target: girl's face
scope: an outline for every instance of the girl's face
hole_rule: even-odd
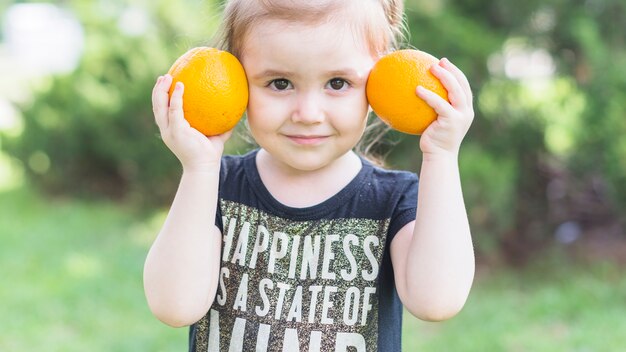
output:
[[[279,162],[290,169],[305,171],[317,170],[329,165],[352,149],[362,136],[367,121],[368,107],[365,88],[369,72],[375,62],[364,39],[357,39],[348,26],[330,23],[315,25],[294,24],[276,20],[268,20],[254,27],[247,36],[242,51],[242,62],[247,75],[249,87],[248,121],[251,132],[257,143]]]

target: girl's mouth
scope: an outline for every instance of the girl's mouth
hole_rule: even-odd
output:
[[[328,137],[329,136],[321,135],[287,135],[287,139],[288,138],[295,143],[301,145],[316,145],[320,144],[325,141]]]

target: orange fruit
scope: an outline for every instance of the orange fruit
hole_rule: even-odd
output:
[[[437,113],[423,100],[416,93],[416,87],[420,85],[436,93],[448,101],[448,93],[439,80],[428,69],[434,64],[438,64],[438,59],[427,53],[417,50],[406,49],[393,52],[379,59],[372,69],[368,78],[366,90],[368,102],[378,117],[393,128],[404,133],[420,135],[437,117]]]
[[[248,89],[245,71],[237,58],[228,52],[208,47],[196,47],[188,51],[176,60],[168,72],[174,78],[169,93],[170,99],[177,81],[184,83],[183,106],[184,116],[191,126],[207,136],[219,135],[232,129],[241,118],[246,108],[248,100]]]

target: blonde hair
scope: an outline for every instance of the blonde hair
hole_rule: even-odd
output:
[[[330,21],[344,21],[352,25],[354,34],[364,36],[371,52],[378,57],[398,48],[404,37],[405,29],[403,0],[253,0],[227,0],[223,12],[223,22],[219,32],[219,47],[230,52],[237,57],[241,58],[243,45],[247,34],[253,27],[266,20],[280,20],[314,25]]]

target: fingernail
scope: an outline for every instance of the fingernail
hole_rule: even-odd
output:
[[[176,84],[175,89],[179,90],[182,89],[183,85],[182,82],[176,82]]]
[[[444,57],[444,59],[443,57],[440,61],[440,64],[448,64],[449,62],[449,60],[448,59]]]

